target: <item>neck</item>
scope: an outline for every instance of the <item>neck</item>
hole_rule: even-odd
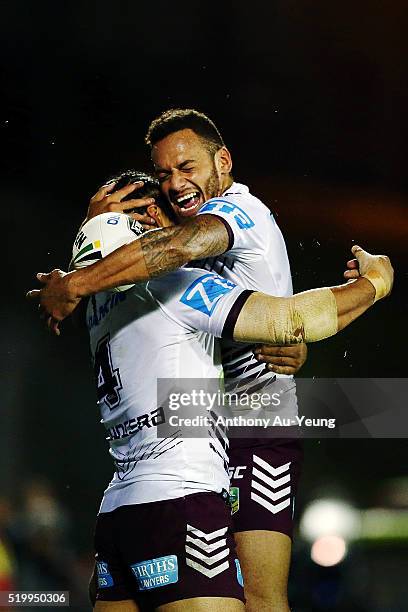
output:
[[[220,195],[230,188],[233,183],[233,180],[231,176],[227,176],[221,183],[220,192],[219,196]]]

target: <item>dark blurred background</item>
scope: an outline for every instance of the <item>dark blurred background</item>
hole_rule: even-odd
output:
[[[273,3],[235,1],[222,3],[114,2],[1,2],[1,93],[0,134],[3,156],[0,192],[7,257],[3,270],[3,298],[1,302],[3,398],[0,419],[0,587],[70,589],[73,608],[87,611],[85,584],[92,561],[92,529],[101,496],[112,471],[96,406],[86,338],[66,324],[59,339],[47,335],[23,294],[36,285],[35,272],[67,267],[71,245],[92,194],[106,177],[125,167],[151,168],[142,137],[151,118],[168,107],[191,106],[208,113],[218,125],[234,157],[234,175],[272,208],[287,240],[296,291],[339,282],[351,245],[357,242],[371,251],[388,253],[394,262],[396,281],[393,295],[336,338],[309,348],[309,359],[301,374],[305,377],[406,377],[407,195],[406,151],[407,131],[408,50],[406,2],[279,0]],[[296,512],[302,524],[296,542],[290,589],[295,612],[334,611],[399,612],[407,609],[408,491],[406,431],[398,439],[307,440],[305,469]],[[313,532],[313,525],[322,525],[333,520],[337,542],[320,542],[326,531]]]

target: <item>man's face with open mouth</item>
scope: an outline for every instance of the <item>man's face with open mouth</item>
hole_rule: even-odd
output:
[[[205,142],[190,129],[183,129],[167,136],[155,144],[152,149],[152,158],[157,176],[160,182],[162,191],[172,205],[177,216],[181,219],[194,216],[208,199],[220,195],[220,183],[212,157],[206,147]]]

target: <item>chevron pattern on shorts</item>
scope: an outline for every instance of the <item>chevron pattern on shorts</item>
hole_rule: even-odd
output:
[[[228,569],[229,565],[228,557],[230,550],[226,542],[226,534],[229,527],[225,527],[212,532],[204,532],[190,525],[187,525],[187,531],[185,548],[187,565],[209,578],[213,577]]]
[[[275,467],[254,454],[253,461],[251,487],[251,499],[255,502],[261,505],[269,511],[276,514],[288,507],[291,502],[290,495],[291,491],[290,480],[290,468],[291,462]]]

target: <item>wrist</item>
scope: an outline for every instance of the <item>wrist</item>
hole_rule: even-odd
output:
[[[361,276],[368,280],[372,286],[374,290],[374,303],[379,300],[385,297],[389,292],[386,284],[381,274],[375,270],[370,270]]]
[[[377,299],[376,294],[376,287],[366,275],[362,275],[353,281],[361,288],[364,287],[364,291],[366,296],[371,300],[373,305]]]
[[[67,287],[67,291],[71,299],[80,299],[90,294],[86,289],[85,281],[87,268],[71,271],[64,277]]]

